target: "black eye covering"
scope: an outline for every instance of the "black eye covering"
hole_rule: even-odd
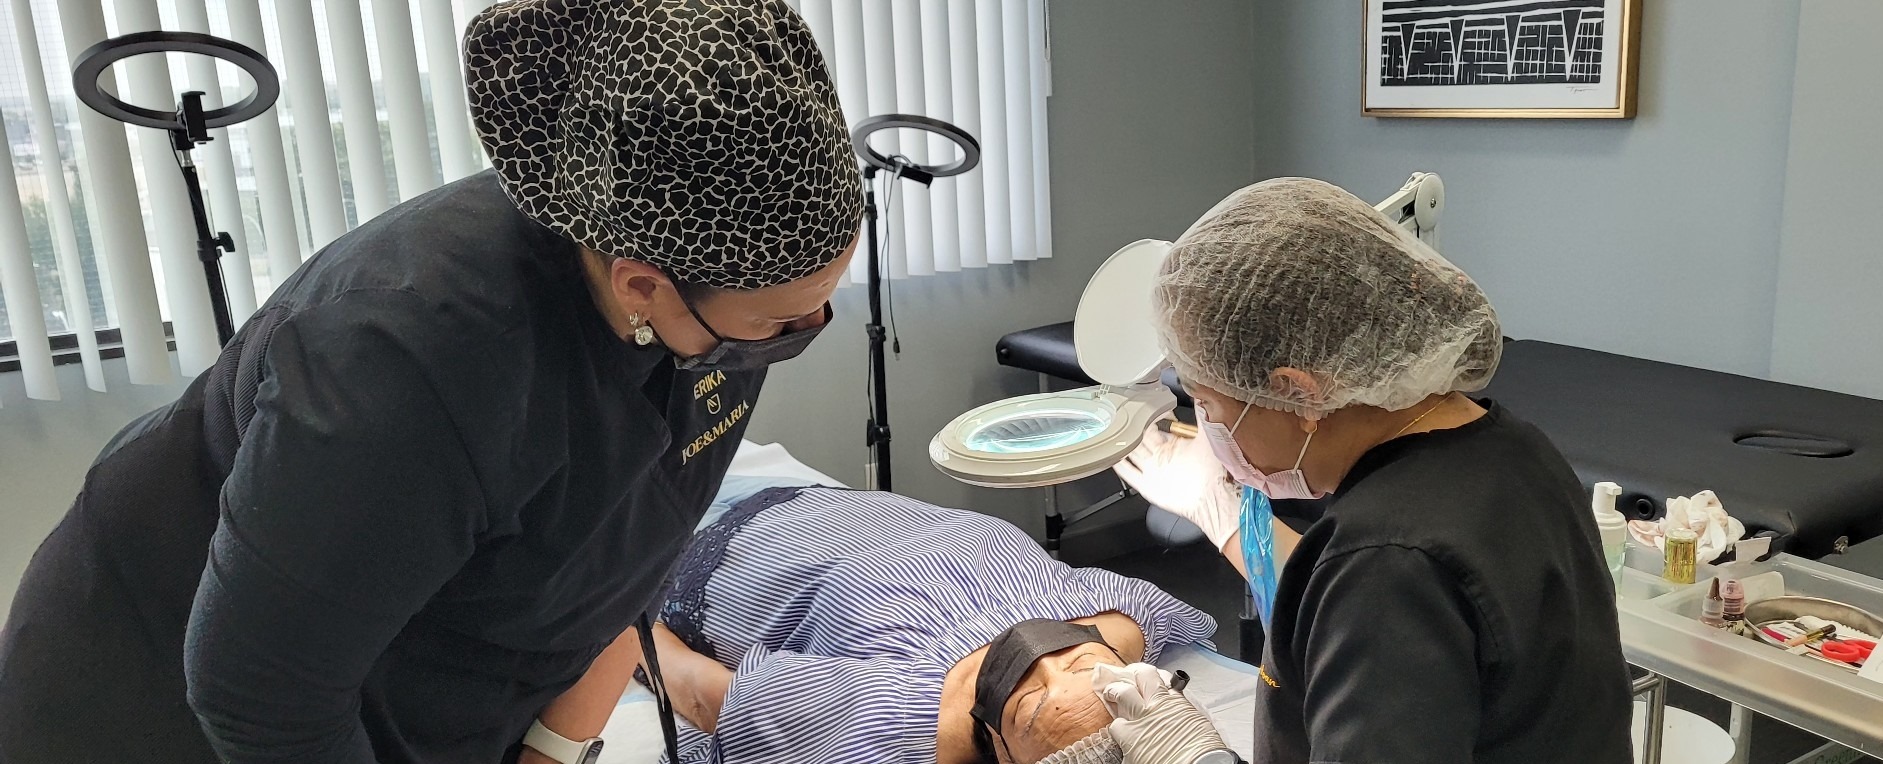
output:
[[[1041,657],[1079,644],[1094,643],[1110,647],[1096,627],[1046,619],[1030,619],[1011,626],[991,641],[977,676],[972,717],[982,724],[975,730],[975,742],[981,756],[993,762],[992,734],[1001,732],[1001,715],[1016,685]]]

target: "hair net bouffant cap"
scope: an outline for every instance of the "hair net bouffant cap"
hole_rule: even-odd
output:
[[[857,234],[862,210],[861,181],[838,99],[819,49],[803,20],[781,0],[509,0],[482,11],[466,29],[467,96],[476,130],[508,196],[527,216],[600,253],[646,261],[681,281],[752,290],[802,278],[833,262]]]
[[[1365,201],[1331,184],[1301,177],[1261,182],[1233,193],[1175,242],[1153,286],[1161,347],[1183,380],[1206,386],[1238,400],[1316,420],[1345,406],[1364,405],[1401,411],[1436,393],[1481,390],[1491,379],[1501,354],[1501,335],[1495,311],[1475,281]],[[1306,386],[1274,371],[1286,367],[1306,372],[1313,381]]]

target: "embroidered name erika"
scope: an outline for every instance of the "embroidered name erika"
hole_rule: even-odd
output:
[[[725,382],[726,377],[723,371],[714,371],[696,382],[693,389],[695,401],[716,389]]]
[[[687,446],[682,455],[682,464],[687,463],[691,458],[710,446],[718,439],[744,418],[750,409],[750,401],[741,401],[737,406],[732,408],[727,416],[697,437]]]

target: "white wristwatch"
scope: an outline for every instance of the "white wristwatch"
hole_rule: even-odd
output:
[[[578,741],[567,738],[546,727],[538,720],[533,723],[523,740],[523,745],[561,764],[597,764],[603,747],[603,740],[599,737]]]

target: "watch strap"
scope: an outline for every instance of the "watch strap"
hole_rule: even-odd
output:
[[[581,741],[569,739],[550,729],[537,720],[533,722],[531,727],[523,739],[523,745],[532,749],[562,764],[591,764],[592,752],[600,747],[601,739],[597,738]]]

